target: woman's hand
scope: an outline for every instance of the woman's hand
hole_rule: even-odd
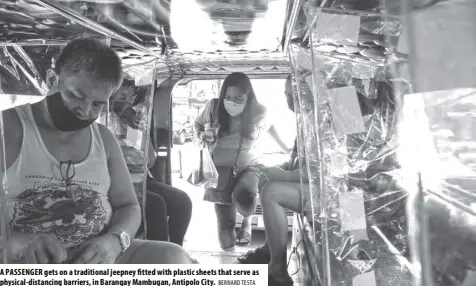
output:
[[[202,136],[202,140],[209,143],[214,143],[215,141],[215,136],[213,131],[209,130],[205,130],[202,134],[203,134]]]
[[[84,250],[80,255],[74,262],[76,264],[113,264],[116,260],[119,255],[122,251],[122,246],[121,246],[119,238],[113,234],[106,234],[93,239],[87,243],[87,245]]]
[[[58,264],[63,263],[67,258],[67,252],[64,246],[60,243],[56,237],[50,234],[38,234],[40,235],[35,235],[33,240],[28,244],[24,251],[22,256],[24,256],[27,264],[49,264],[53,263]]]
[[[215,133],[214,130],[207,129],[204,131],[199,131],[198,135],[199,145],[201,145],[204,143],[208,144],[213,143],[215,143],[216,139]]]

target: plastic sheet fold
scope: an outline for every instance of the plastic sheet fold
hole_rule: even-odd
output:
[[[476,215],[475,176],[474,136],[476,130],[474,68],[474,63],[468,61],[474,42],[472,34],[462,32],[461,27],[465,27],[465,31],[473,31],[476,25],[472,16],[476,8],[475,1],[411,1],[409,6],[411,23],[401,23],[390,17],[377,19],[373,14],[386,11],[401,12],[401,7],[390,2],[388,7],[374,7],[363,12],[345,10],[347,1],[334,1],[329,9],[321,9],[306,3],[308,19],[312,19],[309,34],[309,45],[291,46],[291,57],[297,81],[313,92],[297,92],[298,101],[313,102],[314,115],[308,110],[310,105],[301,105],[298,114],[299,126],[304,130],[298,134],[301,144],[300,151],[309,166],[317,166],[317,170],[301,169],[309,178],[310,192],[303,198],[312,200],[317,260],[322,285],[424,285],[449,286],[472,285],[476,283],[474,253]],[[458,50],[454,42],[462,45]]]
[[[328,44],[327,49],[342,47],[342,46],[347,48],[346,52],[350,54],[360,53],[369,58],[380,58],[391,51],[392,47],[398,44],[399,37],[402,31],[402,26],[399,18],[391,15],[385,14],[381,10],[375,9],[353,9],[352,5],[339,5],[335,2],[343,2],[341,1],[334,1],[330,7],[322,8],[312,1],[308,1],[304,6],[308,20],[309,25],[314,27],[308,31],[313,35],[313,41]],[[369,1],[349,1],[347,2],[363,3]]]
[[[61,47],[59,46],[0,46],[0,86],[5,94],[33,95],[45,95],[47,90],[44,80],[47,70],[53,67],[55,57],[59,55]]]

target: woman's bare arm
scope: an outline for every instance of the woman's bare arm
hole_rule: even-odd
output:
[[[193,125],[194,129],[195,136],[199,139],[202,140],[201,136],[204,134],[205,130],[205,124],[209,122],[211,120],[209,120],[212,110],[213,102],[217,99],[213,99],[209,101],[208,101],[205,106],[201,113],[199,115],[195,120]]]

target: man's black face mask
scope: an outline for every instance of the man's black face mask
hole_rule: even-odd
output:
[[[47,106],[49,114],[54,124],[59,130],[64,131],[73,131],[82,129],[92,124],[96,119],[87,120],[83,120],[79,118],[71,111],[66,107],[60,92],[58,92],[46,98]]]

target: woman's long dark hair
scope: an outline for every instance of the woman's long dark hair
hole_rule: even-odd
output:
[[[257,118],[257,117],[265,115],[266,110],[264,106],[258,103],[250,79],[244,73],[236,72],[227,76],[222,85],[220,92],[217,118],[219,125],[220,123],[219,137],[229,132],[231,117],[226,110],[224,106],[224,100],[228,87],[234,87],[238,88],[247,94],[247,100],[245,108],[242,114],[243,118],[241,129],[242,135],[246,138],[253,139],[254,124]]]

